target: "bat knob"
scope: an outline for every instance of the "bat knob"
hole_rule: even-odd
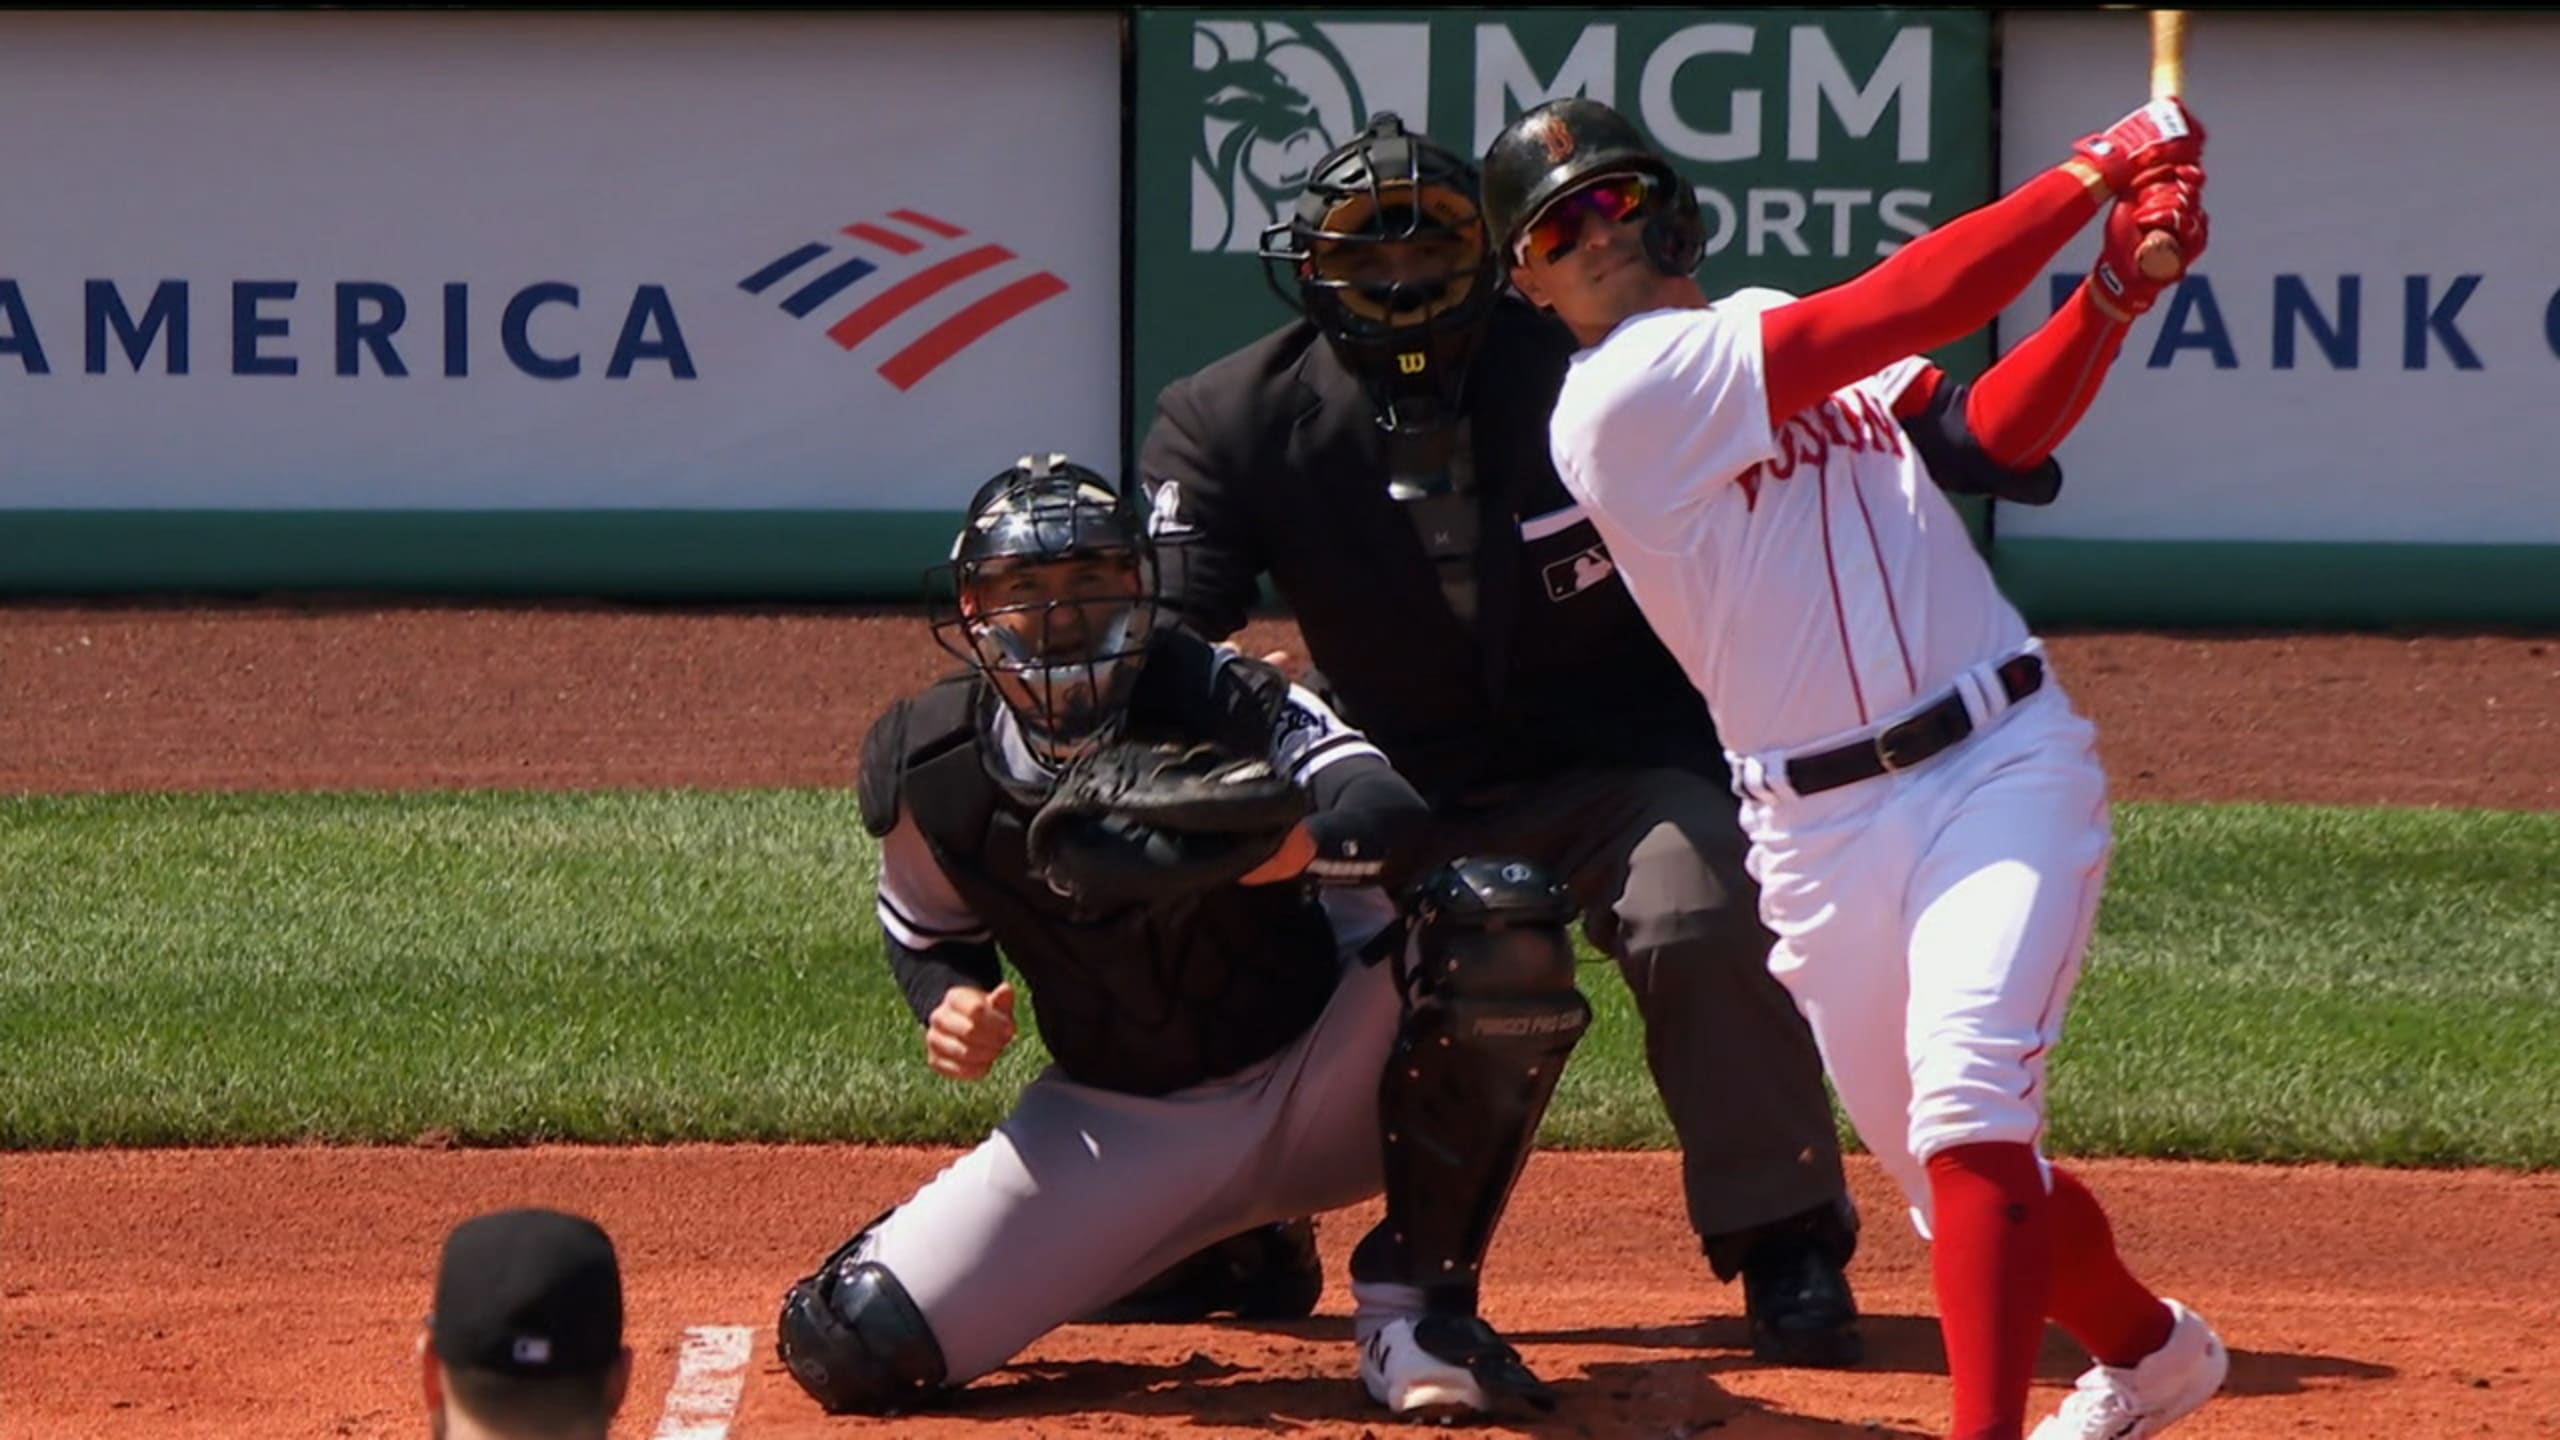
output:
[[[2162,231],[2154,231],[2145,235],[2136,252],[2137,267],[2145,277],[2156,282],[2165,282],[2178,279],[2184,269],[2184,260],[2174,236]]]

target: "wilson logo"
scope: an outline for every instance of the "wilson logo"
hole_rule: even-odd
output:
[[[999,278],[1006,267],[1024,268],[1016,254],[999,244],[969,244],[965,229],[910,209],[898,209],[877,220],[849,223],[839,233],[857,244],[837,240],[802,245],[740,280],[739,287],[752,295],[779,294],[779,309],[796,320],[831,310],[849,295],[857,304],[828,322],[826,333],[840,348],[853,353],[874,342],[895,322],[974,280]],[[1068,283],[1045,270],[1004,282],[957,307],[890,352],[877,366],[877,373],[903,391],[1006,323],[1069,290]]]

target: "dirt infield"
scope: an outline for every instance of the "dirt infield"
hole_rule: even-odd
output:
[[[914,613],[872,610],[364,607],[320,603],[169,606],[0,605],[0,792],[184,789],[811,785],[849,782],[863,732],[889,699],[950,665]],[[2050,640],[2060,678],[2096,721],[2119,799],[2253,800],[2560,809],[2560,636],[2062,634]],[[1244,632],[1247,646],[1294,645],[1294,627],[1266,620]]]
[[[619,1438],[654,1437],[688,1327],[757,1326],[734,1440],[808,1440],[893,1427],[820,1417],[770,1357],[770,1320],[781,1285],[929,1173],[941,1156],[912,1150],[687,1147],[476,1152],[291,1150],[11,1157],[0,1179],[7,1214],[5,1420],[11,1440],[248,1440],[421,1435],[411,1357],[436,1243],[452,1218],[496,1205],[545,1202],[594,1213],[617,1236],[631,1280],[629,1328],[639,1367]],[[2209,1307],[2236,1352],[2231,1394],[2181,1428],[2181,1440],[2343,1435],[2398,1440],[2560,1434],[2550,1336],[2560,1329],[2560,1178],[2092,1163],[2084,1170],[2115,1207],[2122,1238],[2169,1291]],[[1942,1355],[1927,1295],[1925,1257],[1869,1164],[1856,1164],[1857,1198],[1874,1223],[1856,1267],[1874,1353],[1850,1373],[1787,1372],[1749,1358],[1735,1292],[1712,1284],[1680,1221],[1671,1158],[1547,1153],[1534,1158],[1490,1263],[1486,1310],[1566,1397],[1537,1435],[1758,1440],[1934,1435],[1946,1419]],[[900,1421],[893,1432],[959,1437],[1278,1434],[1340,1438],[1389,1433],[1356,1393],[1341,1268],[1373,1205],[1324,1221],[1319,1233],[1335,1278],[1314,1320],[1273,1327],[1064,1328],[939,1417]],[[2041,1394],[2056,1397],[2082,1362],[2059,1338],[2043,1354]]]
[[[617,1438],[770,1440],[885,1431],[987,1436],[1392,1434],[1357,1398],[1339,1278],[1316,1319],[1288,1326],[1061,1330],[940,1416],[885,1425],[821,1419],[770,1359],[770,1321],[778,1289],[849,1230],[928,1176],[946,1154],[892,1149],[687,1147],[500,1151],[282,1149],[0,1156],[0,1436],[12,1440],[257,1440],[423,1434],[411,1355],[437,1237],[458,1216],[506,1203],[556,1203],[598,1215],[623,1244],[639,1369]],[[863,729],[889,696],[943,666],[912,615],[879,612],[291,604],[0,606],[0,793],[183,789],[798,785],[849,782]],[[2130,1251],[2157,1283],[2213,1314],[2236,1351],[2232,1387],[2180,1437],[2560,1435],[2560,1177],[2090,1163]],[[1930,1437],[1945,1420],[1945,1385],[1922,1252],[1872,1165],[1854,1164],[1869,1240],[1856,1266],[1874,1354],[1839,1374],[1774,1370],[1749,1359],[1735,1291],[1714,1285],[1682,1228],[1669,1156],[1544,1154],[1533,1162],[1492,1261],[1487,1311],[1566,1394],[1562,1413],[1524,1433],[1602,1437]],[[2492,636],[2058,635],[2057,672],[2098,722],[2120,797],[2560,808],[2560,639]],[[749,1331],[743,1371],[698,1367],[716,1326]],[[1370,1207],[1327,1220],[1322,1237],[1336,1278]],[[2041,1366],[2048,1401],[2082,1363],[2058,1337]],[[1248,644],[1289,643],[1286,625],[1261,624]]]

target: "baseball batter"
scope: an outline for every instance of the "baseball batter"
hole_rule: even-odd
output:
[[[877,903],[889,958],[920,1021],[932,1068],[963,1081],[984,1077],[1017,1032],[1007,962],[1028,984],[1053,1061],[987,1141],[861,1230],[786,1294],[777,1328],[779,1352],[800,1384],[830,1412],[891,1413],[998,1368],[1036,1339],[1222,1237],[1386,1194],[1385,1219],[1357,1247],[1351,1264],[1360,1374],[1371,1397],[1399,1415],[1455,1419],[1554,1399],[1477,1313],[1478,1271],[1564,1062],[1588,1022],[1566,927],[1575,909],[1565,885],[1529,862],[1460,860],[1423,877],[1403,915],[1378,886],[1423,819],[1423,802],[1370,743],[1270,666],[1156,621],[1156,576],[1142,518],[1100,476],[1057,457],[1029,457],[974,497],[950,564],[956,608],[935,630],[971,667],[892,707],[865,740],[862,817],[882,843]],[[1153,830],[1135,806],[1058,822],[1065,801],[1091,799],[1099,760],[1141,746],[1235,756],[1226,784],[1277,771],[1307,792],[1274,837],[1226,854],[1203,836]]]
[[[2140,1285],[2118,1259],[2104,1212],[2081,1182],[2041,1158],[2046,1068],[2088,940],[2112,848],[2107,791],[2090,724],[2074,710],[2017,610],[2002,596],[1902,420],[1936,428],[1947,450],[2022,468],[2042,463],[2087,406],[2129,325],[2160,293],[2132,259],[2145,232],[2167,230],[2190,260],[2204,252],[2202,131],[2178,101],[2160,100],[2076,144],[2068,159],[2000,199],[1919,238],[1855,280],[1804,298],[1750,289],[1710,303],[1694,278],[1706,238],[1693,190],[1608,106],[1573,98],[1529,111],[1497,138],[1483,163],[1484,208],[1527,298],[1554,311],[1582,341],[1551,422],[1551,449],[1564,484],[1588,509],[1637,602],[1708,701],[1732,762],[1764,918],[1780,938],[1769,963],[1803,1006],[1852,1123],[1902,1187],[1931,1250],[1959,1440],[2019,1440],[2044,1320],[2061,1323],[2098,1361],[2036,1440],[2144,1440],[2201,1406],[2223,1383],[2228,1356],[2202,1318]],[[1915,357],[1987,325],[2101,211],[2107,239],[2091,277],[2054,318],[1968,388]]]

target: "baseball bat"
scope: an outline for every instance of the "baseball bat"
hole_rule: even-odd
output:
[[[2151,55],[2150,95],[2154,100],[2185,94],[2186,11],[2154,9],[2150,11]],[[2137,250],[2136,262],[2143,275],[2156,282],[2176,279],[2184,270],[2184,259],[2174,237],[2160,230],[2145,235]]]

